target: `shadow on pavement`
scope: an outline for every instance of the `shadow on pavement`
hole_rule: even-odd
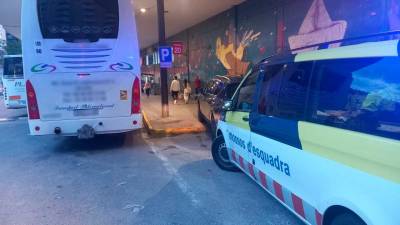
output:
[[[219,169],[211,159],[209,160],[202,160],[193,162],[179,168],[178,173],[181,178],[174,178],[168,183],[155,195],[151,198],[147,200],[142,209],[135,218],[137,224],[184,224],[191,220],[190,224],[263,224],[286,225],[299,225],[304,224],[299,220],[269,195],[260,187],[243,173],[226,172]],[[266,221],[266,213],[271,216]]]
[[[112,134],[96,135],[95,138],[87,140],[81,140],[76,137],[65,137],[59,142],[55,148],[57,152],[62,153],[79,153],[81,152],[90,154],[94,154],[103,152],[108,151],[119,151],[124,150],[124,147],[129,147],[133,145],[138,143],[143,142],[139,132],[135,131],[136,132],[132,132],[120,134]]]

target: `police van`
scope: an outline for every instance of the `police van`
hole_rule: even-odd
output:
[[[225,111],[218,125],[216,138],[213,143],[212,154],[215,162],[220,168],[231,171],[242,170],[279,201],[307,224],[320,225],[400,225],[399,205],[400,199],[400,40],[371,41],[334,48],[325,47],[347,41],[341,40],[303,48],[287,55],[273,56],[262,61],[252,69],[242,82],[231,100],[225,103]],[[389,32],[378,36],[390,36],[399,33]]]

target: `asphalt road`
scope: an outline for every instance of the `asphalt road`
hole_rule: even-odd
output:
[[[32,137],[27,135],[28,131],[26,120],[0,122],[0,225],[85,225],[138,224],[245,224],[294,225],[304,224],[271,197],[243,173],[234,173],[222,171],[211,160],[210,149],[211,142],[206,135],[186,135],[174,137],[152,139],[142,132],[137,132],[124,135],[116,135],[100,136],[92,140],[84,141],[73,138],[49,136],[43,137]]]

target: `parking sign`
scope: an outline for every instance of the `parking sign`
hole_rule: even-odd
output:
[[[160,46],[159,48],[160,64],[160,68],[171,68],[172,66],[172,58],[173,60],[172,48],[168,46]]]

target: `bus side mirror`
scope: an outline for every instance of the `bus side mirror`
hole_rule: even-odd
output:
[[[231,100],[227,100],[226,102],[225,100],[223,107],[221,108],[225,111],[232,111],[233,109],[233,101]]]

